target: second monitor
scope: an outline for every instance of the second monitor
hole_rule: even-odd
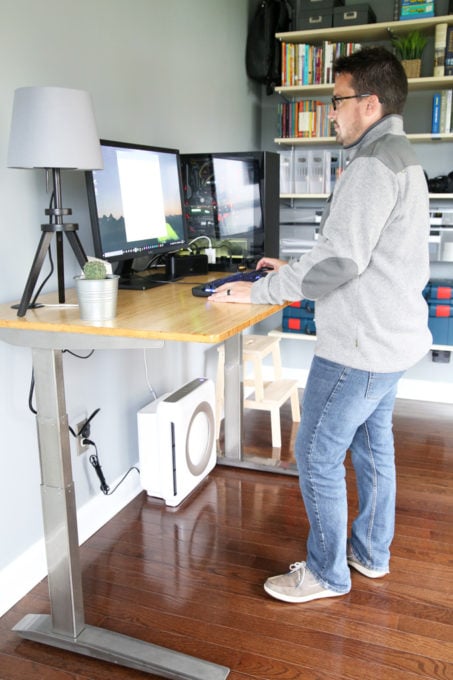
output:
[[[200,248],[210,244],[201,242],[201,237],[207,237],[216,251],[216,265],[210,265],[211,269],[233,269],[239,264],[253,266],[264,254],[270,257],[279,257],[279,154],[272,152],[251,151],[246,152],[181,154],[185,216],[188,230],[189,242],[200,239]]]

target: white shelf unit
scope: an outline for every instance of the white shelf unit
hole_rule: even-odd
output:
[[[369,42],[390,40],[390,31],[401,34],[417,29],[423,30],[425,34],[433,36],[436,24],[441,23],[453,24],[453,15],[448,15],[410,21],[394,22],[280,33],[275,36],[281,41],[297,43],[319,43],[324,40],[356,42]],[[438,379],[424,376],[422,367],[420,373],[411,373],[401,381],[401,397],[406,398],[453,403],[450,378]],[[293,365],[288,370],[288,374],[299,377],[301,387],[304,386],[310,360],[310,347],[314,346],[317,336],[285,332],[279,327],[267,332],[271,335],[286,340],[295,340],[304,344],[308,353],[302,368],[295,369]],[[277,87],[275,92],[285,99],[327,97],[332,96],[333,84],[316,84],[303,86]],[[409,93],[420,93],[453,88],[453,76],[433,77],[428,76],[408,79]],[[328,198],[328,194],[306,194],[286,193],[281,195],[282,205],[286,202],[285,212],[307,204],[310,210],[319,205]],[[443,134],[433,134],[429,132],[407,134],[412,143],[436,145],[439,153],[450,155],[448,144],[453,142],[453,133]],[[274,143],[279,146],[297,147],[303,145],[316,148],[333,146],[337,144],[335,137],[320,137],[316,138],[275,138]],[[430,201],[442,204],[453,201],[453,194],[449,193],[438,194],[430,193]],[[310,225],[300,220],[295,220],[293,227],[295,235],[302,227],[305,231]],[[453,345],[433,345],[431,350],[453,352]],[[285,224],[280,226],[290,227],[285,219]],[[426,364],[431,366],[427,355]],[[445,262],[450,268],[453,263]],[[427,120],[426,127],[432,122]],[[433,373],[429,367],[429,376]]]
[[[275,138],[274,143],[281,145],[295,146],[302,145],[333,145],[337,144],[335,137],[290,137],[286,138]],[[411,133],[406,136],[413,142],[416,143],[427,143],[453,142],[453,133],[444,133],[440,134],[426,133]]]
[[[453,26],[453,14],[413,20],[340,27],[285,32],[276,34],[276,38],[283,42],[319,44],[326,40],[333,41],[363,42],[389,40],[391,33],[402,34],[418,29],[427,35],[433,35],[436,24],[443,23]],[[309,85],[276,87],[275,92],[288,99],[292,99],[303,96],[307,98],[327,96],[331,94],[334,87],[332,83],[322,83]],[[416,92],[453,89],[453,76],[429,77],[408,78],[409,92]],[[304,138],[275,138],[274,143],[295,146],[305,144],[313,145],[328,144],[335,144],[335,137],[318,137]],[[453,133],[435,135],[428,133],[408,134],[409,139],[415,142],[453,141]]]
[[[322,201],[327,199],[329,195],[327,194],[292,194],[280,194],[280,199],[285,200],[305,199],[314,200],[318,200]],[[430,193],[429,196],[430,200],[453,200],[453,193]]]
[[[275,34],[280,41],[297,43],[310,42],[320,42],[324,40],[356,42],[363,41],[379,41],[389,39],[391,33],[404,34],[416,29],[421,30],[426,34],[434,34],[436,24],[442,23],[453,24],[453,14],[445,15],[407,21],[385,22],[370,24],[355,25],[298,31],[292,31]]]

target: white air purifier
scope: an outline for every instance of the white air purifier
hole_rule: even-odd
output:
[[[163,499],[168,506],[177,506],[194,490],[213,468],[216,464],[215,423],[214,407],[215,403],[215,390],[213,381],[199,377],[172,393],[166,394],[142,408],[137,415],[141,482],[148,495]]]

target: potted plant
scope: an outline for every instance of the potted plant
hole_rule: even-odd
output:
[[[117,297],[119,276],[108,273],[105,263],[100,260],[90,260],[83,266],[83,273],[75,278],[76,289],[78,298],[81,319],[86,321],[99,322],[110,320],[116,316]]]
[[[395,50],[397,56],[401,62],[408,78],[420,77],[421,67],[421,60],[424,49],[427,43],[427,38],[418,30],[413,30],[406,34],[402,35],[397,35],[392,32],[391,43]]]

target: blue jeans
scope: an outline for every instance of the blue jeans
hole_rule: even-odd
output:
[[[358,516],[353,520],[350,541],[356,558],[371,569],[387,570],[390,554],[389,548],[394,534],[395,502],[396,490],[392,417],[398,381],[403,373],[374,373],[351,368],[314,356],[303,397],[301,422],[296,441],[295,450],[301,490],[310,525],[307,547],[306,565],[324,587],[343,593],[350,591],[351,579],[346,557],[347,543],[348,511],[344,461],[347,450],[351,450],[352,462],[355,470],[359,504]]]

